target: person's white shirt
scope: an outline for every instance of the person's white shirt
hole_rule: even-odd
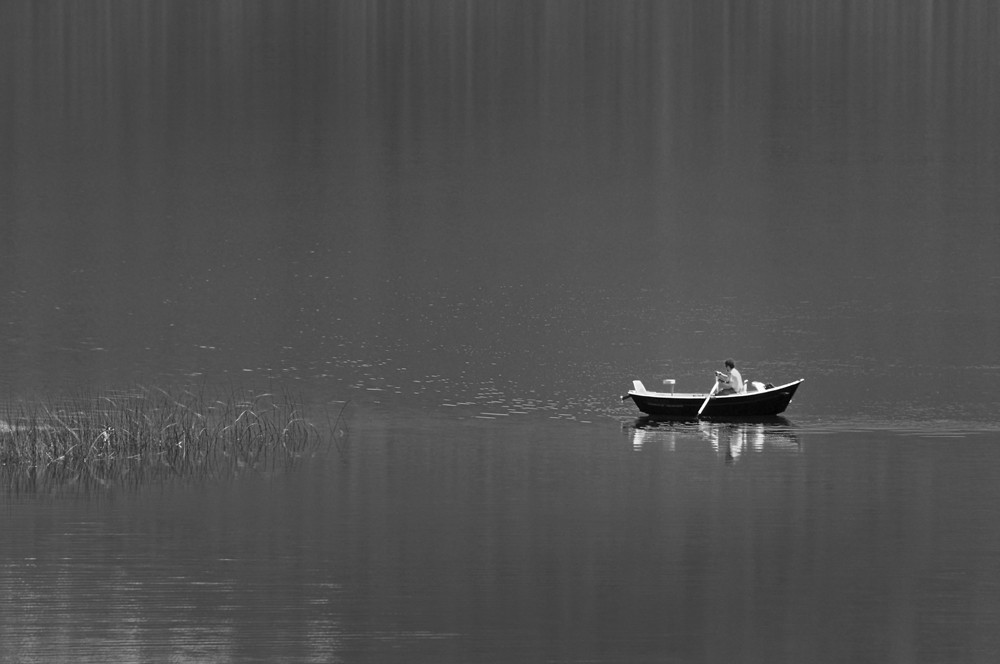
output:
[[[743,389],[743,381],[740,373],[734,366],[729,373],[729,386],[737,393],[742,393]]]
[[[726,373],[719,372],[719,384],[718,391],[721,391],[725,389],[731,389],[738,394],[743,392],[743,381],[740,373],[734,366]]]

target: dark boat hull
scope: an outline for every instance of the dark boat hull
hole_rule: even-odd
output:
[[[778,415],[786,410],[802,380],[757,392],[712,397],[702,412],[700,417],[715,418],[731,418],[766,417]],[[698,412],[704,402],[705,395],[675,395],[632,390],[625,396],[632,399],[640,411],[651,416],[674,419],[687,419],[699,417]]]

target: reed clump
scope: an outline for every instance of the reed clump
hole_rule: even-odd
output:
[[[186,391],[172,393],[159,389],[138,388],[134,391],[72,398],[52,404],[29,403],[9,404],[0,413],[0,462],[7,474],[43,475],[104,483],[127,479],[138,482],[156,476],[229,473],[245,470],[269,471],[315,453],[323,438],[317,428],[307,421],[294,400],[282,395],[234,392],[221,399]]]

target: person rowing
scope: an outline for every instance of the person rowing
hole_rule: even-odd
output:
[[[742,393],[743,389],[743,381],[740,373],[736,368],[733,359],[725,359],[726,372],[716,371],[717,383],[715,395],[735,394]]]

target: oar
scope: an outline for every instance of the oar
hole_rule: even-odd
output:
[[[699,409],[697,414],[699,418],[713,395],[714,395],[720,383],[716,382],[706,397],[706,398]]]

